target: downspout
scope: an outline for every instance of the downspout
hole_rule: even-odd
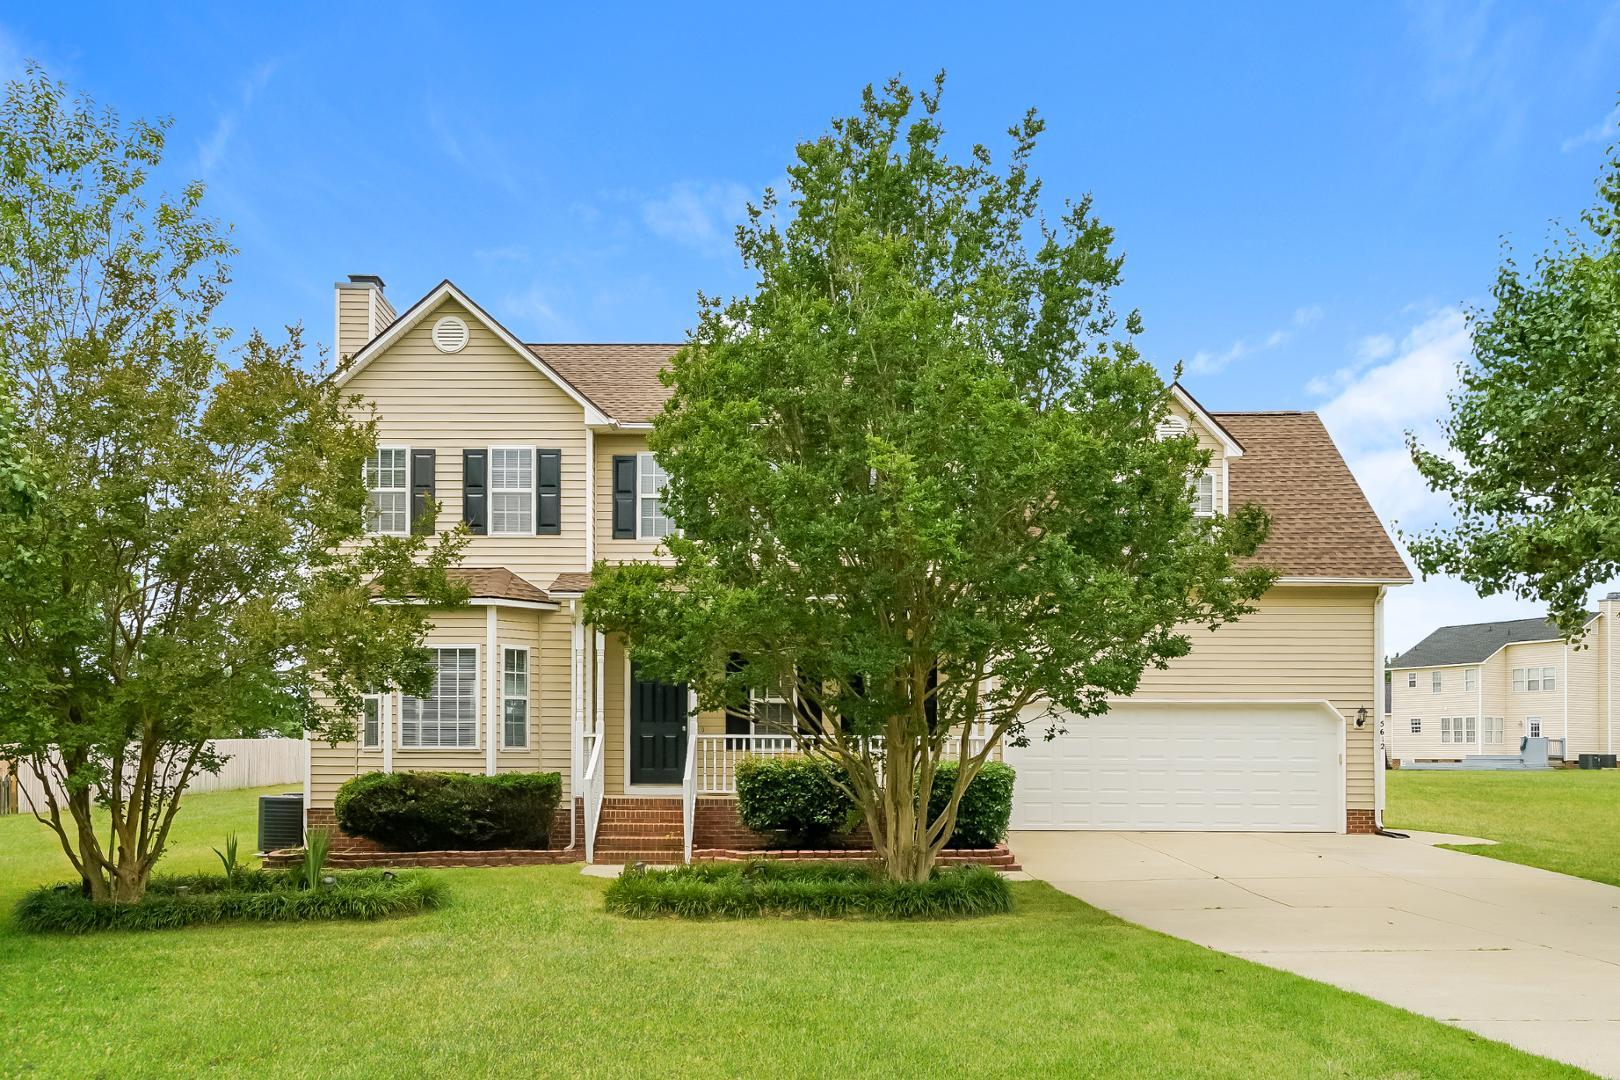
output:
[[[1388,587],[1380,585],[1374,602],[1373,662],[1374,720],[1375,724],[1373,758],[1375,787],[1374,832],[1379,835],[1406,838],[1405,834],[1385,830],[1383,817],[1385,804],[1387,757],[1385,750],[1384,709],[1384,602]]]
[[[497,651],[497,608],[489,603],[486,607],[486,639],[484,672],[486,681],[485,700],[488,717],[486,724],[486,775],[493,776],[497,772],[496,743],[498,728],[500,680]]]
[[[583,627],[580,618],[579,601],[569,600],[570,624],[570,728],[571,734],[569,819],[570,841],[565,850],[574,851],[578,844],[578,824],[574,804],[579,795],[580,763],[584,717]]]
[[[1484,664],[1482,663],[1476,670],[1476,754],[1483,754],[1483,736],[1485,725],[1485,719],[1483,707],[1483,684]]]
[[[1612,608],[1604,612],[1604,627],[1606,647],[1605,673],[1606,677],[1606,753],[1614,753],[1613,669],[1613,647],[1614,631],[1613,622],[1614,612]]]
[[[1563,649],[1563,675],[1562,688],[1563,710],[1563,734],[1564,740],[1563,757],[1566,762],[1569,758],[1568,740],[1569,736],[1569,661],[1570,647],[1566,639]]]

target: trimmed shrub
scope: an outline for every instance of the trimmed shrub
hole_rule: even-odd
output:
[[[508,773],[491,775],[438,772],[379,772],[360,775],[346,782],[335,797],[334,812],[338,823],[348,834],[368,838],[389,848],[403,851],[521,849],[545,849],[549,844],[551,825],[562,793],[559,773]]]
[[[999,761],[987,761],[962,794],[954,830],[946,847],[976,849],[994,847],[1005,839],[1009,825],[1015,775],[1015,769]],[[930,794],[929,817],[932,821],[944,811],[949,794],[958,774],[958,763],[951,761],[939,764]]]
[[[896,919],[954,918],[1004,913],[1012,909],[1011,892],[1007,882],[992,869],[973,866],[936,869],[928,881],[919,883],[891,883],[874,864],[826,863],[757,860],[746,863],[695,864],[666,870],[626,871],[610,885],[604,898],[607,911],[629,917],[736,918],[779,916]]]
[[[370,920],[419,912],[441,906],[448,895],[437,877],[418,871],[403,871],[390,875],[380,870],[334,872],[332,885],[302,888],[298,871],[242,870],[230,882],[214,874],[153,877],[142,900],[132,904],[96,903],[82,895],[79,885],[46,886],[29,892],[15,907],[17,925],[31,932],[81,933],[108,930],[153,930],[240,921]]]
[[[827,848],[831,836],[849,831],[855,824],[857,809],[852,798],[834,784],[827,766],[803,755],[747,759],[738,762],[735,770],[739,819],[748,829],[775,837],[782,846],[796,848]]]

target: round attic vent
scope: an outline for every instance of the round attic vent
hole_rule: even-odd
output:
[[[1188,424],[1182,417],[1171,415],[1161,420],[1156,427],[1155,432],[1156,436],[1161,439],[1177,437],[1186,434],[1188,430]]]
[[[455,353],[464,349],[469,340],[469,331],[465,322],[456,316],[446,316],[439,319],[434,325],[432,332],[432,339],[436,348],[443,353]]]

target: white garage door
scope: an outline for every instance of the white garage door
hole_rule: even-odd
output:
[[[1049,742],[1043,739],[1050,720],[1029,718],[1029,747],[1006,747],[1004,759],[1017,770],[1012,815],[1013,829],[1073,829],[1338,832],[1343,830],[1342,719],[1320,704],[1262,703],[1235,705],[1122,703],[1103,716],[1066,719],[1066,733]]]

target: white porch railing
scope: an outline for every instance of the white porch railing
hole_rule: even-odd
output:
[[[778,757],[799,753],[797,739],[787,735],[736,735],[702,734],[689,736],[688,750],[691,795],[731,795],[736,793],[736,766],[742,760],[753,757]],[[883,739],[874,736],[868,743],[869,749],[881,764]],[[959,751],[959,739],[953,738],[946,743],[945,760],[952,760]],[[969,753],[977,753],[983,749],[985,738],[981,736],[969,736]],[[695,757],[695,777],[690,766]]]
[[[585,731],[581,737],[581,744],[587,764],[581,779],[581,792],[584,804],[585,850],[587,863],[594,862],[594,848],[605,792],[604,763],[604,740],[600,731]]]
[[[688,720],[686,753],[685,757],[682,788],[684,837],[683,862],[690,863],[692,855],[697,787],[696,780],[696,767],[699,744],[695,717]]]

